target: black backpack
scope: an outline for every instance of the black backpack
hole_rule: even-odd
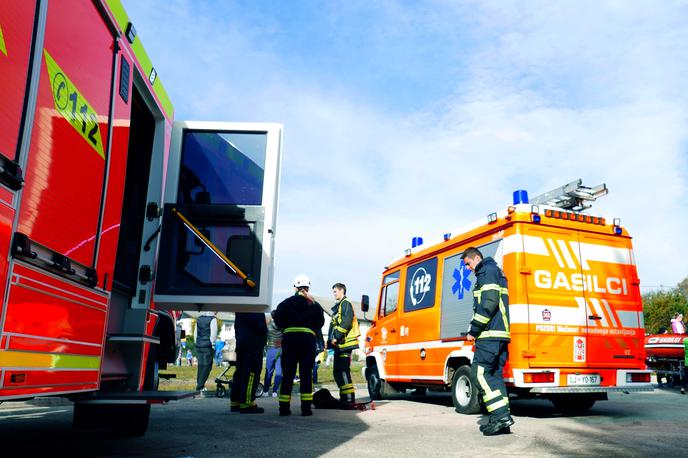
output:
[[[340,404],[338,400],[333,397],[329,390],[323,388],[314,393],[313,398],[313,404],[315,408],[320,409],[336,409],[340,408]]]

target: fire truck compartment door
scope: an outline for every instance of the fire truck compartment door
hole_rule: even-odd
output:
[[[270,308],[272,293],[274,241],[279,182],[282,125],[273,124],[192,122],[174,122],[165,189],[157,271],[155,275],[155,301],[158,307],[179,310],[265,311]]]
[[[588,346],[587,330],[589,311],[585,299],[584,290],[585,286],[580,257],[578,232],[570,229],[526,225],[524,229],[524,247],[526,266],[531,269],[531,274],[527,275],[527,287],[529,326],[529,351],[535,355],[530,360],[530,367],[568,367],[587,368]]]
[[[593,319],[588,322],[587,353],[587,362],[590,368],[603,367],[607,368],[644,367],[643,349],[644,329],[642,323],[642,301],[637,284],[634,280],[637,275],[632,253],[628,240],[614,236],[580,232],[580,245],[583,273],[586,280],[585,301]]]

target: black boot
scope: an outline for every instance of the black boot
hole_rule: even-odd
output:
[[[507,414],[493,421],[491,417],[489,422],[485,425],[483,425],[480,429],[485,436],[490,436],[500,434],[506,434],[510,433],[510,428],[514,423],[513,418],[508,414]]]
[[[248,407],[242,408],[240,408],[240,413],[243,414],[260,414],[264,413],[264,409],[254,404]]]
[[[279,415],[282,416],[287,416],[291,415],[290,407],[290,403],[288,402],[280,402],[279,405]]]
[[[311,407],[311,402],[309,401],[302,401],[301,404],[301,415],[304,416],[309,416],[313,415],[313,413]]]

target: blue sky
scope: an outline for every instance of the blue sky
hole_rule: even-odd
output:
[[[606,182],[611,194],[596,203],[592,213],[619,218],[632,233],[643,291],[660,285],[671,286],[687,276],[688,178],[688,10],[687,1],[499,1],[282,1],[122,0],[174,104],[177,119],[282,122],[285,127],[281,199],[277,235],[276,292],[286,294],[296,273],[311,275],[316,293],[328,296],[331,283],[345,281],[353,298],[365,292],[376,298],[381,269],[408,246],[413,235],[433,238],[510,204],[512,190],[522,188],[535,195],[581,177],[588,186]]]

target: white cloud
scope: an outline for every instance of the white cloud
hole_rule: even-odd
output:
[[[394,21],[428,29],[447,40],[437,43],[436,59],[445,59],[448,67],[457,68],[455,90],[420,110],[400,111],[365,97],[346,76],[346,69],[324,68],[321,74],[291,66],[290,56],[273,53],[271,39],[280,23],[249,24],[237,9],[218,13],[189,2],[125,2],[135,21],[158,23],[136,25],[176,106],[179,117],[282,122],[285,126],[282,196],[277,235],[276,289],[285,294],[295,274],[307,273],[313,278],[316,292],[324,296],[335,281],[345,281],[353,295],[368,293],[375,298],[382,268],[407,247],[413,234],[433,238],[509,204],[512,190],[525,187],[533,195],[581,177],[588,186],[606,182],[611,193],[593,206],[594,212],[622,219],[633,235],[642,285],[673,285],[687,275],[688,246],[681,237],[688,222],[686,198],[688,182],[687,46],[688,32],[680,21],[686,14],[686,2],[643,3],[607,2],[565,3],[537,2],[459,3],[439,1],[422,4],[411,14],[394,1],[375,7],[376,40],[395,35]],[[427,51],[428,42],[417,44]]]

